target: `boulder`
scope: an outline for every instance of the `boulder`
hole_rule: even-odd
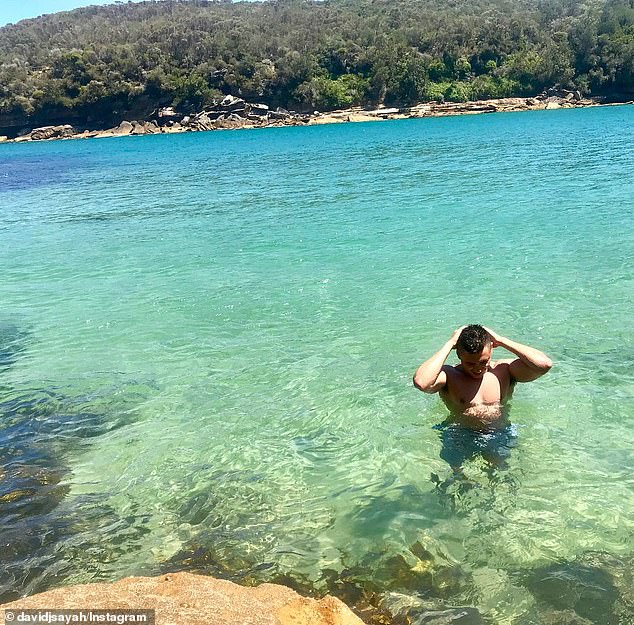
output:
[[[65,125],[56,127],[57,131],[57,138],[69,138],[75,136],[77,131],[72,125],[67,124]]]
[[[145,122],[141,121],[132,121],[132,130],[130,134],[133,135],[143,135],[147,134],[146,125],[145,127]]]
[[[205,109],[202,113],[206,115],[211,121],[215,121],[219,116],[224,115],[224,112],[223,112],[218,109],[210,108],[212,109]]]
[[[165,107],[157,110],[157,117],[161,122],[174,121],[178,121],[182,119],[183,115],[179,113],[172,107]]]
[[[191,129],[183,126],[177,122],[174,122],[162,127],[160,132],[167,133],[178,133]]]
[[[551,110],[558,109],[562,108],[560,103],[552,100],[547,103],[546,107],[546,110]]]
[[[246,121],[243,118],[235,114],[231,114],[231,115],[219,117],[214,123],[214,127],[220,129],[233,129],[242,127]]]
[[[384,117],[385,116],[394,115],[400,113],[400,109],[396,108],[383,108],[365,112],[367,115]]]
[[[267,116],[269,112],[269,106],[262,104],[247,104],[247,111],[250,115],[263,116]]]
[[[195,116],[195,118],[191,121],[189,125],[193,128],[197,130],[210,130],[214,128],[213,123],[208,114],[204,112]]]
[[[63,610],[74,609],[95,610],[154,609],[156,617],[156,625],[225,625],[243,623],[251,625],[363,625],[362,621],[339,600],[329,595],[319,600],[302,597],[288,587],[266,583],[254,588],[245,588],[228,581],[218,580],[211,577],[182,572],[154,578],[140,577],[130,577],[111,584],[99,583],[59,588],[6,604],[1,608],[12,611],[40,609],[44,606],[50,610]],[[15,621],[20,622],[17,614]]]
[[[8,136],[0,136],[0,143],[2,143],[8,141]]]
[[[30,134],[30,138],[33,140],[43,140],[48,139],[53,136],[54,132],[53,130],[54,126],[44,126],[46,127],[35,128]]]
[[[273,120],[282,120],[287,119],[290,117],[290,113],[281,109],[276,109],[278,110],[269,112],[269,118]]]
[[[74,128],[70,125],[61,125],[57,126],[47,126],[34,129],[31,133],[31,140],[45,140],[50,139],[65,138],[73,136],[75,132]]]
[[[221,109],[227,111],[245,110],[246,104],[244,100],[230,95],[228,95],[221,101],[220,106]]]
[[[109,132],[115,135],[128,135],[132,133],[133,127],[132,123],[126,121],[122,121],[118,126],[110,130]]]
[[[522,583],[532,594],[536,601],[537,612],[534,621],[546,625],[566,625],[571,624],[586,625],[611,625],[615,623],[631,623],[634,606],[634,589],[632,585],[632,575],[634,560],[631,556],[615,555],[603,552],[586,552],[571,560],[559,560],[545,566],[526,571],[523,575]]]

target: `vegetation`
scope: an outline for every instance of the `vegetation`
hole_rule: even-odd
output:
[[[171,104],[184,111],[198,109],[228,93],[256,102],[293,109],[324,110],[360,104],[405,105],[427,100],[464,101],[474,99],[534,95],[551,86],[580,90],[583,94],[631,98],[634,91],[634,0],[276,0],[265,2],[240,2],[200,0],[162,0],[83,8],[0,27],[0,127],[2,118],[59,119],[119,119],[134,112]]]

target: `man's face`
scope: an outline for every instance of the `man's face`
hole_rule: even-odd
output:
[[[492,350],[491,344],[489,342],[481,352],[472,354],[462,350],[457,350],[457,355],[461,362],[462,368],[470,377],[477,379],[482,378],[488,369],[491,358]]]

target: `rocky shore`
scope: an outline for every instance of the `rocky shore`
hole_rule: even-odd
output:
[[[157,577],[129,577],[114,583],[101,583],[57,588],[0,606],[0,616],[4,617],[3,622],[21,622],[19,612],[25,610],[82,610],[95,612],[99,610],[155,610],[156,625],[319,625],[364,625],[362,620],[338,599],[329,595],[319,600],[303,597],[287,587],[274,584],[263,584],[254,588],[246,588],[231,582],[184,572]]]
[[[185,115],[170,107],[157,110],[148,120],[122,121],[118,126],[105,130],[79,130],[70,125],[47,126],[33,129],[25,129],[12,139],[6,136],[0,136],[0,142],[22,142],[78,138],[98,138],[205,131],[224,129],[238,129],[386,120],[472,114],[585,107],[603,105],[601,101],[585,98],[578,92],[552,90],[531,98],[510,98],[459,103],[447,102],[429,102],[410,107],[367,109],[359,107],[325,113],[300,114],[282,109],[271,110],[267,105],[248,103],[239,98],[227,96],[221,101],[195,114]]]

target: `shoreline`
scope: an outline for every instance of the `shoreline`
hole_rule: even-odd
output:
[[[428,102],[409,107],[399,107],[369,109],[358,106],[324,113],[316,112],[305,115],[279,110],[273,112],[263,105],[251,105],[229,95],[221,105],[190,116],[180,116],[170,108],[163,109],[149,120],[137,121],[122,121],[118,126],[105,130],[78,130],[69,124],[36,128],[14,138],[0,135],[0,143],[18,143],[76,139],[102,138],[159,134],[179,134],[189,132],[267,128],[290,126],[301,126],[439,117],[493,113],[592,107],[634,104],[634,101],[607,103],[595,98],[584,98],[569,91],[566,95],[540,96],[529,98],[509,98],[471,101],[462,103],[446,102]]]

